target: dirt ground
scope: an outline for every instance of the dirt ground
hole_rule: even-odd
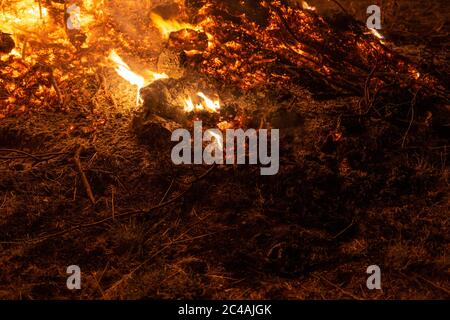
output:
[[[142,110],[135,107],[132,89],[111,70],[104,69],[104,84],[93,78],[87,84],[97,86],[88,103],[66,110],[46,110],[0,120],[0,299],[414,299],[450,299],[449,267],[449,126],[435,121],[438,116],[433,105],[424,103],[417,106],[412,116],[410,103],[384,106],[383,110],[362,115],[354,111],[357,100],[349,98],[317,101],[306,91],[294,92],[288,100],[279,103],[289,105],[291,122],[271,120],[281,126],[281,161],[279,174],[272,177],[261,177],[257,166],[174,166],[170,160],[170,149],[155,148],[150,137],[143,137],[133,124]],[[413,1],[382,1],[386,12],[383,34],[395,44],[396,50],[419,64],[449,78],[449,2],[444,0],[418,4]],[[82,290],[71,291],[66,288],[66,267],[79,265],[82,272]],[[379,265],[382,272],[382,290],[368,290],[366,268],[371,265]],[[81,145],[80,160],[97,203],[91,204],[73,158]],[[341,1],[342,6],[362,20],[365,16],[365,1]],[[307,1],[319,8],[336,8],[328,1]]]

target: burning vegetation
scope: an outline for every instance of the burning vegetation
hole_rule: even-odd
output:
[[[448,82],[448,2],[443,0],[427,7],[412,7],[404,0],[391,0],[384,4],[386,28],[378,32],[354,17],[365,10],[363,1],[213,0],[0,0],[0,245],[1,253],[0,298],[214,298],[221,299],[248,298],[347,298],[378,299],[401,298],[444,298],[449,296],[448,271],[448,144],[450,101]],[[174,165],[170,158],[172,131],[192,127],[199,120],[209,129],[280,129],[280,169],[275,177],[260,177],[258,166],[232,166]],[[65,286],[65,267],[79,264],[85,279],[80,292],[69,292]],[[376,263],[383,271],[383,291],[365,290],[366,268]],[[435,13],[437,23],[431,24],[421,10]],[[413,23],[401,15],[406,12],[415,17]],[[405,21],[403,29],[396,27],[397,18]],[[418,20],[424,30],[414,30]]]

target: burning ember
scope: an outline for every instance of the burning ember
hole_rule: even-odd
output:
[[[376,38],[363,35],[355,37],[355,30],[336,28],[328,21],[317,15],[315,8],[304,1],[300,1],[295,8],[286,5],[284,1],[244,1],[239,7],[215,0],[205,0],[200,7],[183,7],[194,15],[190,22],[184,22],[171,18],[166,19],[151,10],[144,13],[136,11],[136,15],[157,27],[166,42],[161,45],[171,52],[160,66],[168,66],[169,73],[163,68],[157,72],[146,70],[133,70],[112,47],[128,52],[132,48],[148,42],[137,40],[140,35],[139,26],[124,28],[115,11],[102,0],[80,1],[70,2],[71,6],[79,6],[75,12],[79,30],[68,27],[68,6],[57,2],[41,2],[30,0],[21,0],[4,7],[0,15],[2,33],[3,59],[21,59],[29,63],[23,72],[36,66],[49,70],[48,88],[57,93],[61,105],[67,92],[70,82],[79,76],[98,73],[106,55],[119,76],[137,88],[136,102],[140,100],[139,90],[161,79],[186,77],[187,73],[180,69],[188,69],[215,80],[236,86],[244,90],[268,86],[277,86],[289,83],[300,83],[306,87],[315,86],[366,96],[367,87],[374,89],[387,86],[386,77],[393,79],[399,87],[424,87],[426,91],[442,94],[443,89],[435,79],[419,71],[416,67],[383,46],[383,36],[376,30],[369,30]],[[205,110],[216,113],[220,110],[219,100],[210,98],[199,90],[199,94],[184,99],[183,108],[188,112]],[[147,64],[141,50],[132,54],[139,57],[139,65]],[[17,91],[9,91],[9,102]],[[375,61],[378,70],[371,72]]]

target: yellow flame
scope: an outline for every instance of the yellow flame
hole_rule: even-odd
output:
[[[138,86],[139,89],[145,86],[145,78],[133,72],[130,68],[123,60],[115,51],[116,50],[112,50],[109,55],[109,59],[116,64],[116,66],[115,70],[120,76],[131,84],[134,85]]]
[[[47,18],[48,14],[47,9],[41,5],[40,9],[38,2],[33,0],[22,0],[22,1],[15,3],[13,9],[7,10],[2,6],[0,13],[0,25],[3,32],[13,34],[19,29],[36,28],[40,26],[41,18],[43,19]]]
[[[220,101],[218,100],[213,100],[207,97],[204,93],[200,92],[198,92],[197,95],[203,99],[205,104],[206,109],[213,112],[218,112],[220,109]]]
[[[143,76],[139,75],[132,71],[128,64],[124,62],[122,58],[117,54],[115,50],[111,50],[110,55],[109,53],[109,58],[116,66],[115,70],[119,76],[120,76],[131,84],[137,86],[137,104],[139,104],[140,96],[140,89],[147,85],[152,83],[158,80],[163,79],[170,78],[166,74],[162,73],[158,73],[151,71],[145,72],[151,76],[146,80]]]
[[[157,14],[156,13],[152,13],[151,12],[150,17],[155,26],[159,29],[164,38],[168,38],[170,34],[170,33],[175,32],[180,30],[189,29],[200,31],[201,29],[200,27],[192,25],[192,24],[181,22],[179,22],[175,20],[166,20]]]
[[[158,73],[151,71],[146,71],[150,74],[151,78],[145,82],[149,84],[154,82],[158,80],[170,78],[169,77],[167,74],[163,73]]]
[[[186,112],[192,112],[196,110],[198,106],[194,105],[192,98],[187,98],[189,99],[185,99],[185,103],[184,110]],[[201,105],[200,103],[200,107],[202,107]]]
[[[302,8],[305,10],[315,11],[316,9],[316,7],[312,6],[309,5],[306,1],[302,1]]]
[[[139,87],[140,88],[147,84],[147,85],[161,79],[166,79],[170,77],[164,73],[158,73],[147,70],[143,72],[149,76],[147,79],[142,76],[137,74],[133,72],[130,68],[116,52],[115,50],[112,50],[109,55],[109,59],[116,64],[115,70],[119,75],[130,83]]]
[[[379,39],[384,39],[384,36],[376,29],[371,28],[369,29],[372,34]]]
[[[192,99],[191,97],[185,99],[184,110],[186,112],[190,112],[197,111],[206,110],[212,113],[218,112],[221,108],[220,104],[220,100],[216,99],[214,100],[208,97],[202,92],[197,92],[197,96],[201,98],[203,100],[199,103],[195,104]]]

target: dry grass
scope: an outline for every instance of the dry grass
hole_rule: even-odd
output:
[[[130,211],[143,211],[185,191],[186,184],[208,168],[174,167],[163,152],[141,143],[131,123],[137,112],[133,109],[134,91],[115,90],[126,85],[111,73],[106,78],[115,80],[96,93],[92,109],[39,112],[2,120],[0,128],[0,149],[19,149],[33,155],[54,154],[54,158],[39,162],[27,155],[1,151],[0,168],[0,298],[7,299],[276,299],[449,299],[450,284],[448,280],[449,260],[448,138],[432,126],[421,125],[427,112],[418,112],[418,118],[410,130],[405,148],[400,148],[409,123],[403,110],[381,119],[374,113],[362,118],[338,101],[313,103],[318,108],[314,114],[302,104],[297,109],[303,125],[283,133],[283,158],[279,175],[272,178],[261,178],[257,167],[218,167],[176,201],[147,214],[120,219],[108,219]],[[398,11],[390,0],[387,21],[401,20],[404,25],[389,29],[404,35],[398,42],[420,41],[422,29],[403,17],[407,11]],[[78,264],[83,272],[82,291],[71,292],[66,289],[66,266]],[[377,263],[382,269],[382,290],[373,292],[366,289],[366,267]],[[95,197],[95,206],[90,203],[73,158],[80,144],[84,146],[80,161]],[[37,242],[27,241],[81,224],[107,219],[107,223],[66,233]],[[442,52],[447,44],[436,44],[434,39],[421,44],[418,57],[427,61],[430,52]],[[332,144],[328,138],[339,127],[345,139]],[[438,56],[435,66],[448,73],[447,57]],[[349,1],[340,0],[347,9],[358,10]],[[105,125],[90,130],[98,120],[105,120]],[[429,20],[423,20],[423,29],[430,29]],[[442,14],[441,6],[433,9],[437,16]],[[413,7],[410,12],[419,13],[423,8]],[[447,25],[439,31],[444,35]]]

